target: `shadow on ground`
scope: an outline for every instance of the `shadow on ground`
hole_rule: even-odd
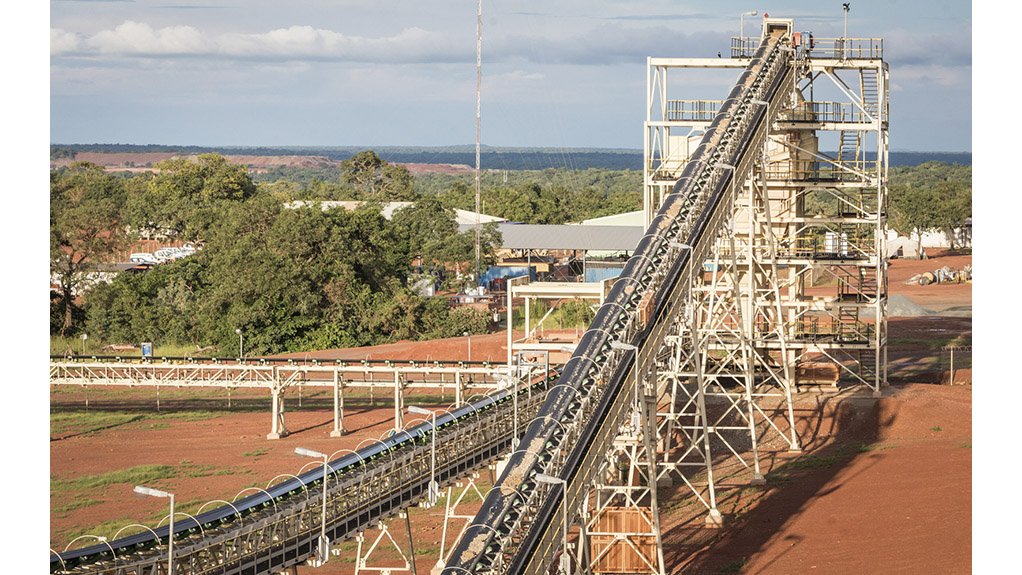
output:
[[[672,572],[693,575],[732,573],[753,573],[745,568],[748,558],[769,545],[777,549],[777,538],[782,526],[801,514],[815,499],[840,489],[849,476],[842,475],[851,463],[875,456],[882,430],[895,420],[897,413],[884,408],[880,400],[872,398],[868,392],[847,390],[838,394],[801,394],[796,401],[795,418],[803,453],[787,453],[786,449],[766,449],[761,453],[760,464],[768,482],[763,486],[750,486],[751,471],[736,462],[736,458],[722,458],[714,463],[718,507],[724,516],[725,529],[716,529],[704,526],[707,510],[683,484],[669,488],[661,500],[672,520],[663,522],[666,565],[674,566]],[[787,535],[783,542],[793,550],[802,540],[798,535]],[[757,569],[754,573],[764,573],[768,566]]]

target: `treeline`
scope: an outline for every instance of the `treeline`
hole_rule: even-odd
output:
[[[531,171],[488,171],[481,174],[480,211],[485,214],[497,216],[513,222],[536,224],[558,224],[642,209],[642,175],[640,171],[590,169],[573,171],[548,169]],[[364,151],[343,162],[339,179],[336,171],[295,169],[287,173],[275,172],[272,178],[263,173],[260,178],[261,185],[281,197],[291,200],[346,200],[415,201],[433,198],[446,207],[475,211],[474,175],[470,174],[452,174],[430,173],[411,177],[403,167],[390,164],[371,151]],[[360,181],[352,174],[375,173],[372,181]]]
[[[511,147],[483,146],[480,155],[481,168],[485,170],[540,170],[551,169],[576,170],[597,169],[620,170],[642,170],[642,149],[630,149]],[[72,158],[76,152],[160,153],[244,155],[269,156],[295,155],[320,156],[339,161],[349,158],[364,149],[360,147],[219,147],[121,144],[53,144],[51,148],[51,159]],[[475,165],[474,145],[427,147],[399,146],[378,147],[374,149],[381,159],[391,163],[422,163]],[[971,166],[972,153],[942,152],[907,152],[895,151],[888,154],[891,167],[918,165],[933,161]],[[875,158],[874,154],[867,154],[866,159],[871,160]]]
[[[906,237],[915,235],[917,239],[917,250],[921,250],[922,234],[931,231],[943,232],[953,250],[957,247],[958,239],[955,230],[964,224],[972,215],[972,167],[935,162],[928,162],[914,167],[893,168],[890,175],[890,226]]]
[[[471,233],[459,233],[452,208],[474,210],[474,184],[472,175],[425,174],[413,178],[406,168],[389,163],[372,151],[361,151],[341,162],[340,169],[314,177],[255,182],[245,169],[216,154],[161,162],[159,172],[114,176],[91,164],[77,164],[51,172],[51,271],[62,287],[51,305],[51,331],[67,335],[82,331],[105,341],[158,341],[174,344],[216,345],[226,353],[237,347],[236,329],[242,329],[253,354],[379,343],[401,339],[432,338],[486,330],[485,315],[449,309],[443,300],[418,297],[410,287],[424,277],[458,288],[473,280],[460,272],[473,266],[474,241]],[[516,222],[558,224],[641,209],[641,173],[637,171],[551,170],[483,172],[481,186],[482,211]],[[971,215],[971,168],[942,162],[890,170],[890,223],[903,234],[940,230],[949,233]],[[112,283],[85,290],[86,277],[139,235],[164,234],[205,245],[197,254],[140,274],[120,274]],[[359,200],[367,203],[359,209],[323,211],[314,205],[292,209],[284,207],[297,200]],[[806,200],[808,213],[840,213],[837,199]],[[381,203],[396,200],[415,201],[415,207],[397,211],[390,222],[380,215]],[[483,234],[485,264],[501,241],[492,225]]]
[[[488,317],[480,312],[449,308],[445,299],[419,297],[409,288],[421,274],[455,283],[459,266],[467,270],[475,256],[472,234],[459,234],[453,212],[435,199],[425,198],[386,221],[374,200],[389,193],[387,185],[410,186],[409,177],[391,175],[384,163],[347,167],[346,183],[369,203],[356,210],[285,207],[286,198],[267,186],[257,186],[240,166],[229,165],[221,155],[203,155],[196,161],[175,160],[159,164],[160,173],[118,179],[94,165],[78,164],[51,173],[51,270],[64,288],[51,309],[51,332],[69,335],[81,330],[102,341],[153,341],[173,344],[216,345],[222,353],[238,352],[237,328],[245,334],[246,351],[266,353],[376,344],[401,339],[437,338],[486,331]],[[87,290],[79,312],[75,297],[89,273],[143,230],[173,234],[177,239],[201,242],[202,249],[190,257],[159,265],[144,273],[120,273],[111,284],[99,284]],[[489,258],[499,238],[490,233],[485,236],[484,250]]]

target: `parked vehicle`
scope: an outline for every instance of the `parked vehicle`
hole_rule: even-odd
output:
[[[146,264],[155,265],[160,263],[158,259],[151,253],[142,252],[140,253],[132,253],[129,257],[129,261],[133,263],[139,263]]]

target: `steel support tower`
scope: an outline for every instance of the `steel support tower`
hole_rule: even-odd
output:
[[[658,412],[660,483],[685,482],[708,509],[707,523],[720,524],[714,489],[713,460],[730,456],[750,471],[753,485],[765,481],[758,461],[762,444],[799,451],[791,397],[802,385],[865,385],[878,397],[887,382],[887,319],[886,230],[887,204],[889,77],[881,40],[856,38],[816,39],[809,32],[796,32],[791,21],[766,19],[763,28],[788,22],[793,82],[783,104],[762,102],[771,123],[768,139],[747,166],[723,166],[735,172],[736,199],[702,269],[691,273],[689,295],[659,358]],[[644,161],[644,210],[648,224],[686,167],[689,156],[725,101],[673,99],[668,89],[696,69],[743,69],[761,38],[733,38],[731,58],[648,58]]]

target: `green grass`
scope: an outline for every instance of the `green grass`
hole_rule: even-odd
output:
[[[892,449],[897,446],[893,444],[854,442],[837,444],[828,449],[825,454],[805,454],[786,463],[774,473],[768,474],[768,480],[773,481],[783,481],[788,478],[782,476],[790,472],[804,470],[826,469],[850,459],[859,454],[882,450]]]
[[[93,506],[104,502],[105,501],[89,498],[76,498],[72,501],[64,505],[56,506],[51,508],[51,513],[55,515],[65,516],[72,511]]]
[[[66,411],[54,412],[50,414],[50,426],[52,435],[62,435],[71,432],[86,434],[106,429],[128,425],[143,427],[150,429],[161,429],[169,427],[169,421],[182,421],[191,422],[208,420],[222,415],[228,412],[210,411],[180,411],[176,412],[136,414],[94,409],[87,411]]]
[[[250,452],[246,452],[242,454],[245,457],[253,457],[257,458],[269,452],[269,448],[261,448]]]
[[[65,492],[90,490],[117,484],[129,484],[133,485],[150,484],[162,480],[177,477],[177,470],[174,466],[164,465],[141,465],[125,469],[117,470],[100,474],[65,480],[51,480],[51,494]]]
[[[139,342],[114,342],[100,341],[90,336],[85,342],[85,355],[109,355],[125,357],[141,357],[141,348]],[[70,346],[75,355],[80,355],[82,351],[82,341],[80,336],[66,338],[58,335],[50,335],[50,355],[65,355]],[[184,357],[197,355],[197,346],[191,345],[161,344],[154,341],[153,357]],[[132,343],[138,347],[134,350],[118,351],[103,351],[103,347],[112,344]],[[216,351],[207,351],[202,353],[203,356],[216,355]]]
[[[967,449],[971,449],[972,447],[972,446],[971,442],[966,442],[962,444],[961,447]]]
[[[213,465],[198,465],[184,460],[181,465],[142,465],[114,471],[71,479],[51,479],[51,494],[89,491],[113,485],[126,484],[134,485],[151,484],[164,480],[181,477],[194,478],[229,475],[252,474],[252,470],[232,467],[220,468]]]
[[[746,563],[748,559],[746,558],[740,558],[742,559],[737,559],[724,564],[719,568],[718,572],[723,574],[727,574],[740,573],[742,569]]]
[[[938,425],[931,428],[931,431],[935,432],[939,432],[943,431],[943,430],[941,426]]]
[[[58,412],[50,414],[50,432],[54,435],[60,435],[72,431],[86,433],[133,423],[144,419],[145,415],[127,413],[109,412],[92,410],[77,412]]]

